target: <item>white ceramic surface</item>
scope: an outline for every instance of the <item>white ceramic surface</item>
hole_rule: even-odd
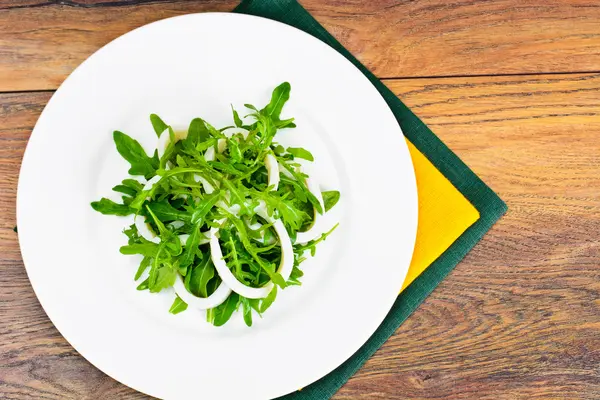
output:
[[[375,88],[352,64],[324,43],[294,28],[262,18],[235,14],[214,13],[189,15],[163,20],[132,31],[99,50],[74,71],[50,100],[34,129],[23,160],[18,190],[17,211],[20,243],[29,278],[44,309],[65,338],[95,366],[126,385],[156,397],[170,399],[266,399],[292,392],[324,376],[352,355],[378,327],[393,304],[408,269],[416,236],[417,202],[414,172],[407,147],[395,118]],[[190,310],[175,316],[167,313],[174,296],[173,290],[154,294],[136,291],[133,279],[139,258],[122,256],[117,249],[127,241],[121,231],[132,219],[107,216],[94,212],[88,203],[111,194],[111,187],[127,176],[127,163],[119,157],[112,141],[112,130],[120,130],[139,140],[149,151],[157,141],[147,117],[154,112],[177,128],[185,128],[191,119],[199,115],[219,127],[231,123],[230,104],[243,111],[242,103],[267,104],[272,88],[284,81],[291,82],[291,97],[281,117],[296,117],[298,128],[282,131],[276,140],[285,145],[300,145],[313,151],[316,161],[309,169],[324,189],[340,189],[343,198],[332,212],[341,226],[304,265],[303,286],[282,290],[272,308],[250,328],[245,328],[239,314],[221,329],[208,325],[200,311]]]

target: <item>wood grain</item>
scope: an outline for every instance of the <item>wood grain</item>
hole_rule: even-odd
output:
[[[368,67],[382,78],[405,77],[572,72],[600,71],[600,4],[595,0],[509,0],[487,1],[461,0],[407,0],[349,1],[301,0],[302,4],[337,38]],[[158,1],[138,0],[71,0],[53,1],[31,0],[0,0],[0,92],[48,89],[55,89],[74,68],[101,46],[130,30],[153,21],[177,15],[207,11],[229,11],[237,4],[236,0],[185,1],[181,0]]]
[[[386,83],[509,204],[510,210],[466,258],[335,397],[341,399],[597,399],[600,388],[600,166],[600,74],[395,80]],[[51,94],[45,93],[0,94],[0,306],[0,399],[124,399],[147,398],[107,377],[78,355],[54,328],[35,298],[20,259],[16,234],[12,231],[18,170],[24,147],[37,116]]]

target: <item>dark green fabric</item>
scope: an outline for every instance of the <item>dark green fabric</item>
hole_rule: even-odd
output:
[[[330,398],[395,331],[418,306],[463,258],[493,225],[507,210],[506,204],[487,186],[416,116],[391,91],[354,57],[334,38],[295,0],[245,0],[233,11],[268,18],[293,26],[306,32],[326,43],[343,55],[366,75],[381,94],[395,115],[405,135],[463,194],[480,212],[480,219],[473,225],[408,287],[400,295],[382,324],[368,341],[351,357],[331,373],[303,389],[280,398],[287,400],[320,400]]]

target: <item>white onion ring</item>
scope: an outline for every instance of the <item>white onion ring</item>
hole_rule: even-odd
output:
[[[215,153],[214,146],[211,146],[205,151],[204,156],[205,161],[214,161],[215,159]]]
[[[311,225],[307,231],[301,232],[297,232],[296,240],[295,243],[306,243],[310,241],[318,238],[323,232],[320,226],[321,216],[315,207],[313,221]],[[305,182],[308,189],[317,199],[324,213],[325,207],[323,198],[319,186],[314,179],[305,178]]]
[[[160,243],[160,239],[150,227],[148,223],[145,222],[144,217],[140,215],[136,215],[134,218],[134,224],[136,227],[139,235],[146,240],[157,244]]]
[[[232,292],[227,285],[221,282],[218,288],[209,296],[205,298],[198,297],[188,292],[185,286],[183,277],[178,274],[174,284],[175,291],[182,300],[190,306],[199,309],[208,309],[216,307],[224,302]]]
[[[231,272],[223,259],[222,251],[217,236],[218,228],[211,228],[210,233],[210,239],[211,257],[219,275],[225,284],[238,294],[248,298],[264,298],[269,294],[273,287],[273,282],[269,282],[261,288],[252,288],[241,283],[237,279]],[[282,276],[284,280],[288,279],[293,269],[294,255],[291,240],[281,220],[275,220],[268,215],[265,207],[265,203],[261,201],[261,204],[255,208],[255,212],[269,223],[271,223],[279,239],[282,251],[280,264],[278,271]],[[268,174],[268,185],[273,187],[272,191],[277,189],[279,182],[279,166],[274,156],[270,153],[265,156],[265,164]],[[228,208],[222,200],[217,204],[235,215],[239,212],[239,205],[234,205]],[[220,224],[225,220],[221,220],[216,223]]]
[[[204,189],[207,194],[211,194],[213,193],[215,189],[214,188],[203,176],[196,174],[194,174],[194,179],[198,182],[199,182],[203,185]]]
[[[177,220],[169,223],[169,225],[173,227],[174,229],[178,229],[184,226],[186,224],[182,221]]]
[[[222,252],[217,235],[219,229],[214,227],[210,231],[211,237],[210,241],[211,257],[214,265],[219,275],[224,283],[235,292],[244,297],[253,299],[264,298],[269,294],[274,285],[271,281],[259,288],[253,288],[245,285],[238,280],[229,269],[224,260]],[[263,203],[255,209],[255,212],[269,223],[271,223],[275,231],[278,236],[281,247],[281,261],[277,271],[286,282],[292,272],[294,261],[294,254],[292,244],[286,229],[280,219],[275,220],[267,214]],[[221,220],[216,223],[220,224],[225,220]]]
[[[169,128],[167,128],[161,134],[158,140],[157,145],[157,152],[159,159],[163,156],[167,148],[170,143],[170,139]],[[175,142],[185,139],[189,133],[186,131],[174,131]]]
[[[204,157],[205,161],[214,161],[216,157],[215,150],[214,146],[210,146],[205,152]],[[222,153],[225,149],[227,143],[225,139],[218,139],[217,144],[217,149],[218,153]]]
[[[155,243],[160,243],[160,239],[152,229],[151,229],[149,224],[145,222],[144,217],[139,215],[135,215],[134,220],[134,224],[136,227],[139,235],[148,241]],[[144,191],[151,190],[153,187],[161,178],[160,176],[156,175],[147,181],[141,190]],[[151,197],[146,197],[148,201]]]
[[[201,237],[199,243],[200,245],[209,243],[210,241],[210,232],[208,231],[203,231],[205,232],[200,232],[202,236]],[[185,244],[190,235],[188,234],[182,234],[177,236],[179,238],[182,245],[186,245]]]

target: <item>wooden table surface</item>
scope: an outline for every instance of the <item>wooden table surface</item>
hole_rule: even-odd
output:
[[[509,211],[395,334],[338,393],[335,399],[600,399],[600,3],[596,0],[357,0],[347,1],[303,0],[303,5],[336,37],[405,101],[464,161],[509,204]],[[42,109],[63,79],[96,49],[129,30],[155,20],[185,13],[232,10],[237,1],[67,0],[0,0],[0,399],[130,399],[147,398],[104,375],[71,348],[48,319],[34,295],[22,264],[15,227],[15,200],[20,163],[29,135]]]

